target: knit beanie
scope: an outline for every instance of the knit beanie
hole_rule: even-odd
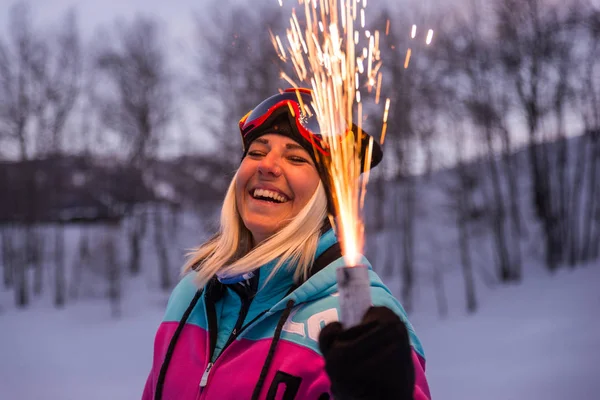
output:
[[[242,160],[246,155],[251,143],[258,138],[266,134],[279,134],[291,138],[304,148],[313,160],[325,189],[328,201],[328,210],[332,215],[336,215],[332,196],[330,175],[328,170],[320,158],[325,156],[318,152],[308,140],[300,134],[296,127],[293,118],[288,112],[284,112],[266,121],[260,126],[256,128],[249,134],[243,137],[243,144],[244,150]],[[372,169],[381,162],[383,155],[381,148],[377,142],[373,139],[373,144],[371,166]],[[361,155],[365,154],[369,141],[370,135],[363,131],[361,133]],[[353,124],[352,129],[356,135],[358,132],[358,128]]]

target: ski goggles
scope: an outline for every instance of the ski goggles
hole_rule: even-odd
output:
[[[316,113],[312,105],[312,90],[301,88],[296,89],[291,88],[266,99],[243,117],[239,122],[239,126],[243,143],[243,150],[245,155],[251,142],[266,131],[278,117],[286,113],[296,140],[311,153],[310,147],[316,149],[321,155],[328,157],[330,153],[328,145],[321,135]],[[365,154],[368,146],[370,137],[364,130],[360,130],[353,122],[350,129],[356,134],[361,131],[360,149],[361,159]],[[377,142],[373,141],[371,169],[381,162],[383,155],[381,148]]]
[[[301,88],[297,89],[291,88],[268,98],[262,102],[244,116],[239,122],[239,126],[244,146],[246,152],[248,144],[259,134],[264,132],[260,127],[270,126],[271,122],[284,113],[288,114],[293,129],[305,140],[323,155],[328,156],[329,154],[326,143],[320,133],[320,129],[315,110],[312,105],[312,101],[311,90]]]

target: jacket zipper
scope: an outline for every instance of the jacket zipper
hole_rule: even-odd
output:
[[[214,364],[211,360],[212,360],[212,356],[216,347],[217,333],[217,318],[216,311],[214,303],[210,297],[205,295],[205,310],[207,317],[208,326],[209,342],[209,347],[207,365],[204,371],[199,384],[199,394],[198,398],[203,391],[207,383],[209,374]]]
[[[211,361],[216,347],[217,334],[218,330],[216,312],[214,303],[211,301],[206,301],[206,310],[208,318],[209,338],[209,352],[208,363],[201,378],[199,385],[200,392],[202,392],[207,385],[210,372],[220,357],[227,348],[243,330],[242,325],[250,306],[252,299],[247,294],[238,292],[238,290],[234,290],[240,297],[242,303],[236,323],[226,343],[217,357],[214,362]]]
[[[204,388],[206,386],[208,378],[209,373],[212,368],[213,365],[215,365],[211,362],[209,362],[202,376],[200,383],[200,388]]]

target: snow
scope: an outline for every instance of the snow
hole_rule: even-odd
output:
[[[600,323],[598,316],[600,301],[600,269],[598,264],[580,269],[560,272],[555,276],[540,277],[517,286],[501,287],[481,295],[481,309],[473,316],[461,315],[442,320],[430,315],[412,315],[411,320],[424,344],[428,362],[427,371],[433,398],[449,400],[472,399],[504,400],[519,399],[539,399],[554,400],[599,398],[600,388],[597,365],[600,360]]]
[[[584,400],[597,398],[600,388],[596,365],[600,359],[600,320],[597,315],[600,304],[600,265],[590,265],[576,269],[560,271],[554,276],[541,274],[535,279],[527,279],[520,285],[483,290],[479,292],[480,309],[474,316],[452,310],[448,318],[440,319],[431,308],[422,308],[410,316],[424,345],[428,361],[427,374],[434,399],[454,400],[477,399],[497,400],[526,399],[562,400],[574,398]],[[166,295],[150,294],[143,282],[133,282],[127,287],[121,319],[112,319],[107,302],[95,300],[81,301],[61,310],[42,305],[50,303],[39,301],[30,309],[22,311],[9,307],[0,314],[0,398],[7,400],[45,399],[50,400],[123,400],[140,398],[152,357],[153,336],[162,316]],[[449,286],[449,292],[460,292],[462,287],[457,282]]]
[[[62,310],[44,306],[24,311],[12,309],[0,315],[3,327],[0,339],[0,398],[4,400],[18,400],[41,399],[55,400],[134,399],[139,398],[152,360],[153,335],[160,321],[166,301],[159,304],[149,296],[148,301],[129,301],[120,319],[111,318],[108,302],[98,301],[81,302]]]

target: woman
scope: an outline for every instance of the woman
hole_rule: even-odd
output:
[[[430,399],[425,377],[423,352],[402,308],[374,272],[370,271],[373,304],[360,324],[345,330],[337,321],[339,315],[335,269],[344,263],[336,236],[328,221],[328,210],[332,210],[326,170],[319,161],[329,154],[320,139],[314,112],[305,112],[311,101],[310,91],[292,89],[266,99],[240,121],[243,146],[243,158],[226,194],[221,213],[220,230],[213,238],[195,250],[184,269],[186,274],[171,295],[164,319],[156,334],[153,365],[143,393],[143,400],[160,399],[330,399]],[[381,149],[375,144],[372,167],[381,161]],[[370,265],[363,256],[362,264]]]

